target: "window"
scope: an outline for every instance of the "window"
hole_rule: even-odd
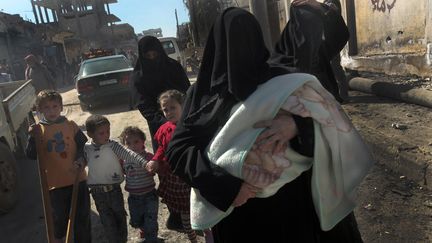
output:
[[[113,58],[105,59],[90,61],[84,63],[80,70],[79,76],[85,76],[100,73],[118,70],[129,68],[131,68],[130,64],[125,60],[125,58],[120,57],[118,58]]]
[[[172,54],[176,52],[174,45],[172,41],[165,41],[160,43],[162,44],[162,45],[167,55]]]

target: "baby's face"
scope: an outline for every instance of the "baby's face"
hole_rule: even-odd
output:
[[[145,148],[145,141],[138,136],[133,134],[131,135],[127,135],[125,138],[125,144],[127,148],[137,153],[140,153],[144,152]]]

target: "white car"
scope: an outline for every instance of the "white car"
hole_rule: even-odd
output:
[[[173,37],[162,37],[157,39],[161,40],[160,41],[167,55],[171,58],[178,61],[183,67],[186,67],[185,59],[181,51],[177,42],[177,39]]]

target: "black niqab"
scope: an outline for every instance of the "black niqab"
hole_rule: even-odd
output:
[[[258,85],[281,73],[270,68],[266,61],[269,57],[269,53],[264,42],[259,24],[252,14],[244,10],[236,8],[228,8],[223,14],[218,17],[209,34],[204,52],[201,66],[196,85],[193,91],[190,107],[184,111],[186,114],[184,122],[186,126],[204,127],[216,119],[222,118],[233,105],[239,101],[244,100],[255,91]]]
[[[321,4],[322,8],[318,9],[307,5],[291,6],[290,11],[290,19],[282,33],[280,39],[276,44],[270,62],[272,66],[279,66],[296,67],[298,71],[312,74],[316,76],[327,90],[334,95],[336,99],[340,100],[337,83],[330,65],[331,60],[343,49],[349,38],[349,33],[346,25],[342,17],[338,11],[331,9],[327,4]]]
[[[145,36],[138,41],[139,56],[135,66],[134,71],[131,77],[131,85],[133,84],[139,94],[139,99],[138,109],[147,121],[151,136],[154,152],[157,148],[157,143],[154,139],[154,135],[158,129],[166,120],[158,104],[158,98],[160,94],[167,90],[175,89],[181,92],[185,93],[190,86],[190,83],[186,74],[182,66],[175,60],[168,57],[163,48],[161,43],[157,38],[150,36]],[[150,51],[154,51],[158,54],[156,58],[152,60],[145,58],[144,54]]]
[[[134,71],[140,71],[144,73],[155,73],[160,71],[160,68],[164,67],[168,61],[168,57],[163,48],[160,42],[156,37],[150,36],[145,36],[140,39],[138,43],[138,49],[139,53],[138,56],[139,56],[135,66]],[[149,51],[154,51],[158,53],[158,55],[155,60],[150,60],[144,57],[144,54]]]
[[[139,107],[142,114],[147,120],[151,120],[155,112],[161,115],[157,101],[159,95],[163,92],[170,89],[175,89],[185,93],[190,85],[189,81],[181,65],[175,60],[168,57],[163,48],[161,43],[156,37],[150,36],[145,36],[138,41],[139,56],[135,66],[132,81],[138,91],[141,95],[141,99],[142,103]],[[152,60],[145,58],[143,55],[149,51],[154,51],[158,53],[156,59]]]

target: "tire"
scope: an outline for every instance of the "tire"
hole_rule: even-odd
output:
[[[6,213],[10,211],[15,205],[17,200],[18,192],[17,181],[16,166],[16,162],[12,152],[4,143],[0,142],[0,214]]]

